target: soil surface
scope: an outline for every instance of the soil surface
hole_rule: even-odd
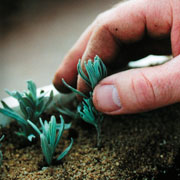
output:
[[[26,142],[21,138],[13,134],[18,128],[14,122],[8,127],[2,128],[0,134],[5,134],[1,149],[4,157],[3,164],[0,169],[0,180],[45,180],[94,179],[139,180],[160,180],[166,178],[175,180],[180,178],[180,103],[157,110],[151,112],[134,115],[130,115],[111,117],[106,117],[102,126],[102,146],[99,150],[96,146],[96,131],[94,127],[80,120],[73,120],[71,129],[65,131],[57,150],[55,156],[58,156],[62,150],[68,146],[70,142],[70,137],[73,137],[74,143],[72,148],[68,155],[65,156],[59,164],[55,164],[49,167],[46,166],[38,141],[31,144]]]

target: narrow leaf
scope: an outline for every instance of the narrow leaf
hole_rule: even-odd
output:
[[[49,131],[50,138],[50,142],[49,142],[51,147],[52,147],[54,153],[55,148],[54,148],[56,140],[56,120],[55,116],[51,116],[50,124]]]
[[[32,142],[32,139],[35,138],[36,138],[36,136],[32,134],[31,134],[27,137],[30,142]]]
[[[52,159],[52,153],[50,148],[49,147],[48,141],[47,140],[45,136],[43,135],[45,134],[41,134],[40,137],[41,141],[41,145],[42,151],[46,160],[46,163],[47,161],[48,165],[51,165]]]
[[[57,137],[56,142],[54,147],[56,148],[60,140],[64,130],[64,120],[62,116],[60,115],[61,122],[60,126]]]
[[[14,91],[10,92],[10,91],[6,89],[5,92],[9,95],[13,97],[18,100],[17,93],[16,95],[17,91]]]
[[[72,91],[86,98],[88,97],[83,93],[74,88],[66,83],[64,79],[62,77],[62,81],[66,87],[70,89]]]
[[[27,81],[28,87],[28,89],[32,95],[33,99],[36,100],[36,86],[34,82],[30,80],[31,81]]]
[[[78,116],[77,112],[75,112],[71,110],[69,110],[69,109],[64,107],[60,108],[56,107],[56,110],[62,114],[66,115],[72,118],[73,119],[77,119],[78,117]]]
[[[24,117],[23,119],[20,115],[13,111],[9,109],[4,109],[0,108],[0,113],[1,113],[16,120],[17,120],[19,124],[22,124],[27,125],[27,123],[24,119]]]
[[[61,160],[70,150],[72,148],[73,142],[73,138],[71,138],[71,142],[69,146],[58,156],[57,161]]]
[[[32,122],[29,120],[27,120],[27,121],[36,132],[40,135],[41,135],[41,133],[37,126]]]
[[[3,101],[1,101],[2,104],[5,109],[10,109],[8,110],[14,111]]]

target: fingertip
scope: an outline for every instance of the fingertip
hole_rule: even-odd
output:
[[[92,91],[92,88],[89,87],[81,77],[82,76],[78,75],[77,85],[77,89],[81,92],[88,96],[90,91]]]
[[[71,91],[70,89],[66,87],[62,81],[62,79],[66,79],[65,80],[70,86],[75,87],[76,87],[76,82],[77,78],[76,75],[73,77],[67,75],[69,74],[66,74],[61,71],[57,71],[55,75],[53,80],[53,84],[56,89],[62,93],[70,93]]]
[[[58,76],[56,74],[55,76],[52,83],[53,83],[54,86],[59,92],[64,93],[68,93],[69,91],[67,88],[62,85],[60,78],[56,77]]]

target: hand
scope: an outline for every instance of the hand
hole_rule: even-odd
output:
[[[95,55],[99,55],[109,69],[114,69],[122,67],[130,61],[138,59],[146,56],[149,54],[173,54],[174,58],[165,64],[154,67],[135,69],[120,72],[112,75],[102,80],[95,88],[93,94],[93,101],[96,108],[102,112],[113,115],[117,114],[136,113],[153,109],[180,101],[180,16],[180,0],[133,0],[119,4],[115,7],[99,15],[96,19],[87,29],[68,53],[55,75],[53,83],[58,90],[65,93],[67,90],[61,81],[63,77],[66,82],[73,86],[77,86],[78,89],[83,92],[89,91],[86,85],[79,76],[77,80],[77,63],[80,58],[82,58],[82,62],[89,59],[93,59]]]

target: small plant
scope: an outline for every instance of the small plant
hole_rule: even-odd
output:
[[[98,82],[107,76],[107,71],[106,67],[103,62],[99,57],[99,56],[96,55],[94,59],[94,62],[91,61],[93,60],[88,60],[87,64],[84,60],[84,64],[87,74],[89,75],[87,76],[86,76],[81,67],[81,63],[79,59],[79,61],[77,67],[78,72],[82,78],[89,86],[89,88],[90,86],[93,90],[95,87],[98,83]]]
[[[11,108],[3,101],[1,101],[2,104],[4,108],[0,108],[0,113],[1,113],[16,120],[17,122],[20,126],[20,130],[19,132],[15,132],[20,136],[23,136],[27,138],[29,138],[29,135],[32,134],[33,129],[31,127],[27,122],[27,120],[30,120],[37,125],[39,118],[46,109],[52,100],[53,98],[53,91],[50,92],[50,94],[49,98],[45,98],[45,93],[43,92],[41,92],[39,98],[37,95],[37,89],[35,83],[31,81],[27,81],[27,86],[28,90],[26,93],[26,91],[21,93],[17,91],[13,91],[11,92],[7,90],[6,89],[7,94],[8,94],[18,100],[21,112],[21,114],[16,112]]]
[[[95,126],[97,133],[97,145],[99,148],[101,141],[101,126],[104,116],[104,115],[96,110],[93,103],[92,98],[92,92],[98,82],[107,76],[107,72],[106,67],[102,61],[98,56],[95,56],[94,61],[93,63],[92,60],[88,60],[88,63],[84,62],[85,70],[86,68],[87,76],[83,71],[81,66],[80,59],[77,66],[78,73],[87,84],[92,90],[89,94],[89,96],[87,96],[83,93],[72,87],[65,82],[64,79],[62,79],[63,83],[71,90],[76,93],[82,96],[84,98],[83,99],[82,103],[78,106],[77,110],[79,114],[79,115],[84,121],[93,125],[94,126]],[[68,110],[67,112],[65,108],[65,113],[68,114]]]
[[[3,156],[1,150],[0,151],[0,167],[2,164]],[[0,143],[4,137],[4,135],[0,138]],[[0,146],[1,148],[1,143]]]
[[[51,165],[52,163],[53,156],[56,148],[58,144],[65,129],[66,129],[70,128],[70,124],[65,124],[62,116],[60,116],[61,122],[62,123],[58,124],[57,125],[55,116],[51,116],[51,118],[50,122],[44,121],[44,123],[43,124],[41,117],[40,119],[41,129],[40,129],[32,122],[28,120],[28,122],[37,133],[38,135],[39,133],[41,144],[41,148],[46,161],[48,165]],[[71,142],[69,146],[60,154],[56,160],[59,161],[68,153],[71,148],[73,143],[73,139],[71,137]]]

